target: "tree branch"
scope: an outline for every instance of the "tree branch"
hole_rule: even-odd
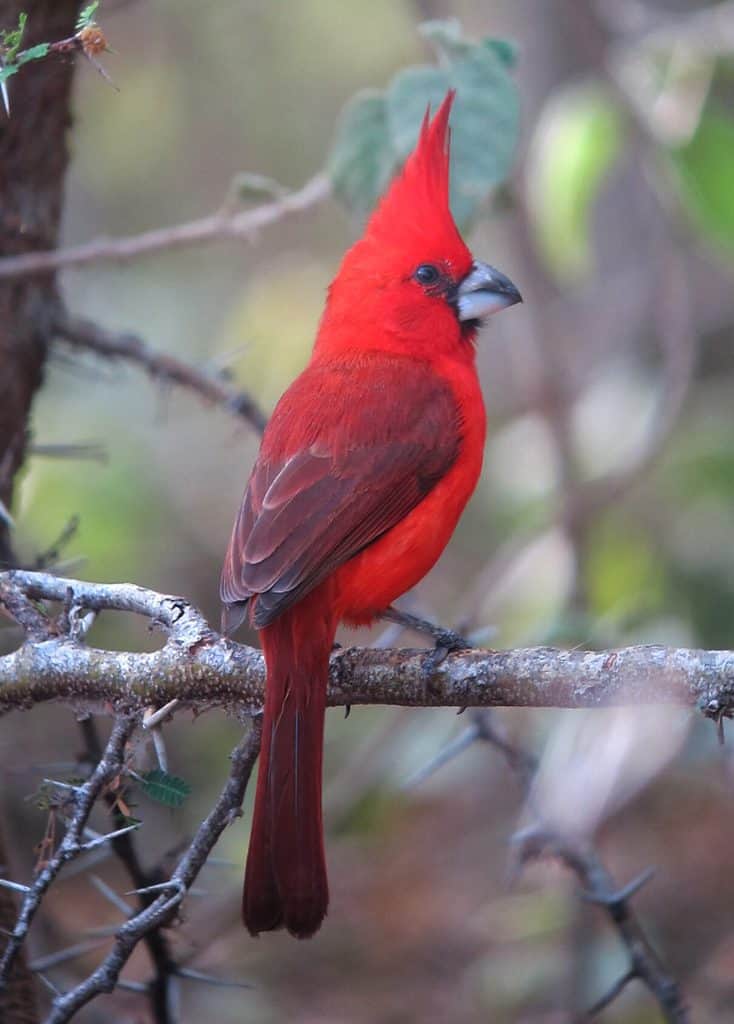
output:
[[[73,792],[74,808],[63,840],[56,851],[38,873],[25,894],[15,927],[0,960],[0,992],[5,987],[10,971],[24,941],[34,917],[47,891],[64,865],[90,846],[81,842],[83,832],[95,803],[105,786],[121,772],[123,767],[125,745],[134,728],[134,722],[131,717],[119,719],[114,725],[110,739],[101,758],[89,780]]]
[[[109,239],[102,238],[65,249],[34,252],[0,259],[0,280],[41,274],[49,271],[109,262],[121,263],[157,252],[225,240],[252,241],[263,228],[269,227],[293,214],[298,214],[324,201],[330,194],[330,184],[325,175],[318,173],[300,189],[250,209],[233,213],[230,203],[225,203],[219,210],[208,216],[182,224],[156,229],[133,236]]]
[[[156,352],[139,337],[131,333],[112,333],[86,319],[67,317],[57,322],[56,330],[60,337],[75,348],[87,350],[109,359],[123,359],[137,364],[147,371],[154,380],[180,386],[194,392],[207,401],[223,407],[246,420],[260,433],[265,429],[266,417],[257,404],[246,392],[236,389],[222,376],[216,377],[202,371],[171,355]]]
[[[193,840],[181,858],[168,883],[162,886],[160,893],[150,905],[122,924],[117,933],[114,946],[101,964],[91,975],[70,991],[55,998],[45,1024],[64,1024],[73,1018],[77,1011],[101,993],[114,991],[121,972],[139,941],[154,929],[160,928],[170,922],[224,829],[239,812],[246,788],[260,748],[261,724],[259,719],[254,719],[248,731],[232,753],[230,774],[214,807],[199,827]]]
[[[265,671],[261,652],[223,638],[209,627],[200,612],[182,598],[167,596],[129,584],[94,584],[17,570],[0,574],[0,601],[10,613],[19,596],[65,602],[66,610],[58,620],[47,619],[48,633],[40,638],[37,628],[21,647],[0,659],[0,715],[55,699],[118,713],[161,705],[177,697],[180,706],[229,706],[251,711],[262,706]],[[579,708],[631,704],[673,704],[696,707],[715,719],[734,714],[734,652],[634,646],[610,651],[560,650],[542,647],[498,652],[476,649],[451,653],[438,665],[432,651],[355,648],[337,652],[332,659],[328,701],[331,706],[350,704],[385,704],[424,707],[506,706]],[[108,609],[135,612],[163,628],[168,635],[160,650],[150,653],[113,652],[87,647],[80,626],[88,612]]]

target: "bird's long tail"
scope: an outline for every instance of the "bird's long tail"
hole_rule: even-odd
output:
[[[266,700],[254,814],[246,868],[243,898],[243,920],[252,935],[284,926],[294,937],[307,938],[317,931],[328,909],[328,888],[324,850],[321,801],[323,733],[329,660],[334,638],[335,622],[315,593],[281,615],[260,632],[267,668]]]

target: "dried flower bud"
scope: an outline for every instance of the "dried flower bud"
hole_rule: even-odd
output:
[[[107,50],[107,42],[101,29],[96,25],[89,25],[84,28],[77,34],[77,38],[86,56],[91,58],[103,53]]]

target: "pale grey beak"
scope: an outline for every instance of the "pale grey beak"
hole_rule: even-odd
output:
[[[456,294],[456,306],[460,321],[479,320],[523,301],[520,293],[511,280],[495,268],[485,263],[475,261],[469,274],[460,282]]]

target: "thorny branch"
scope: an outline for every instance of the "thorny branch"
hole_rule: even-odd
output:
[[[534,756],[506,738],[497,727],[489,710],[475,709],[470,725],[460,736],[441,751],[411,781],[411,785],[424,779],[475,742],[487,742],[500,752],[520,782],[523,793],[537,823],[513,836],[514,874],[529,861],[548,855],[556,858],[576,875],[582,888],[583,898],[605,910],[626,949],[629,959],[629,969],[580,1019],[589,1020],[612,1002],[630,981],[638,979],[644,983],[653,995],[669,1024],[687,1024],[689,1017],[677,984],[663,964],[647,938],[630,905],[630,900],[653,874],[649,870],[623,889],[618,888],[589,841],[568,837],[543,822],[542,810],[534,805],[532,787],[538,764]]]
[[[221,793],[211,811],[199,827],[190,845],[180,859],[169,880],[155,889],[159,893],[151,904],[123,923],[117,931],[113,948],[94,972],[72,990],[55,998],[45,1024],[66,1024],[79,1009],[101,993],[114,991],[122,970],[136,946],[147,933],[170,924],[217,841],[228,824],[238,815],[248,782],[259,751],[261,730],[260,720],[256,718],[231,755],[231,770]]]
[[[15,927],[8,940],[0,961],[0,991],[4,987],[13,964],[46,892],[65,864],[91,847],[89,843],[82,843],[83,832],[95,803],[103,790],[123,769],[125,745],[134,728],[134,721],[130,716],[117,719],[102,757],[88,781],[76,790],[73,797],[74,807],[64,838],[56,851],[40,870],[25,893]]]
[[[84,319],[68,317],[59,321],[56,328],[58,335],[73,347],[86,350],[108,359],[121,359],[138,364],[156,381],[183,387],[197,394],[208,402],[221,406],[250,423],[256,431],[262,432],[267,418],[249,394],[234,387],[222,376],[214,376],[204,372],[174,356],[156,352],[139,337],[131,333],[112,333]]]
[[[126,792],[122,789],[102,795],[112,818],[114,830],[120,830],[120,834],[110,841],[111,848],[124,867],[136,893],[140,910],[144,910],[154,901],[155,895],[147,891],[149,887],[164,880],[159,865],[147,871],[142,865],[133,833],[121,830],[126,823],[125,816],[120,808],[120,797],[126,797]],[[155,972],[146,988],[155,1024],[173,1024],[176,1018],[173,985],[176,964],[167,939],[160,926],[147,931],[143,938]],[[98,731],[94,718],[90,716],[82,720],[80,725],[86,748],[86,757],[93,766],[98,763],[102,754]]]
[[[213,214],[190,222],[153,230],[133,236],[109,239],[103,238],[65,249],[35,252],[0,259],[0,280],[105,262],[121,263],[157,252],[225,240],[253,241],[261,230],[277,223],[288,216],[300,213],[327,200],[331,190],[327,177],[320,173],[309,180],[302,188],[250,209],[234,211],[228,200]]]

